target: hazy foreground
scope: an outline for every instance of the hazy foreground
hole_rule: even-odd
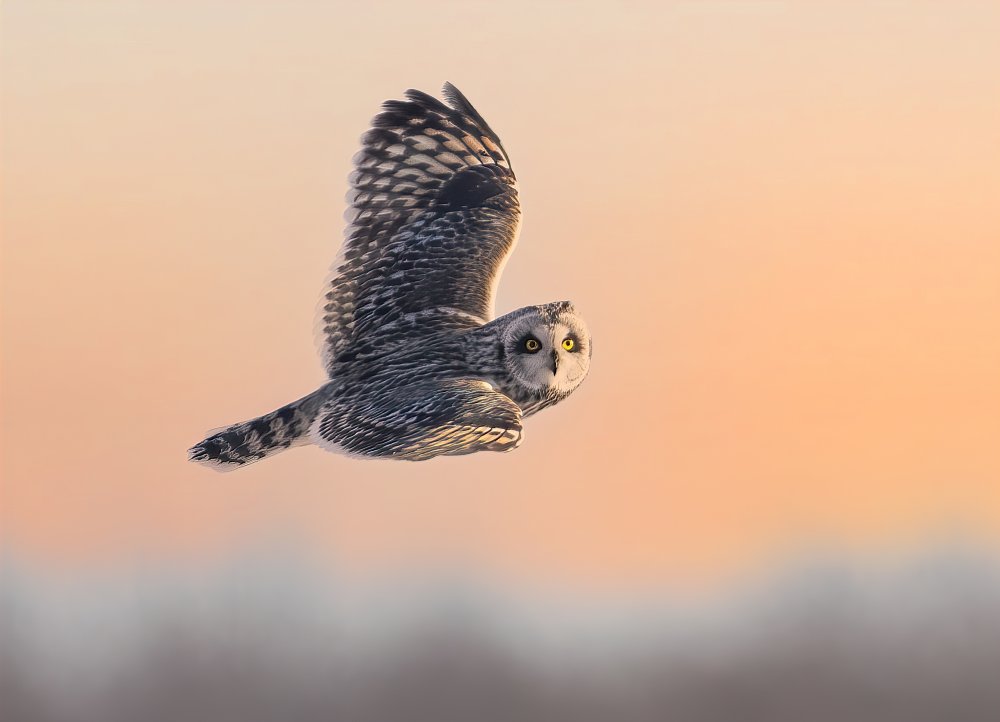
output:
[[[380,585],[340,584],[316,567],[266,555],[199,572],[99,575],[69,581],[38,577],[9,559],[3,566],[0,714],[4,722],[182,720],[220,722],[227,720],[464,721],[760,720],[905,722],[1000,719],[1000,564],[985,555],[948,551],[876,568],[825,560],[806,564],[709,598],[650,592],[637,599],[579,597],[563,593],[509,594],[454,578]]]

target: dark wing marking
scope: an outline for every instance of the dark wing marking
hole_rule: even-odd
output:
[[[442,455],[459,455],[482,451],[508,451],[519,445],[522,433],[520,408],[513,401],[482,381],[467,379],[451,379],[414,384],[407,387],[389,389],[382,393],[365,394],[350,400],[333,400],[321,410],[310,431],[311,440],[326,449],[354,455],[412,460],[423,460]]]
[[[420,91],[408,90],[404,101],[388,100],[363,139],[350,180],[348,226],[329,290],[325,295],[321,321],[326,368],[358,338],[370,336],[418,313],[421,332],[428,333],[446,327],[478,325],[492,318],[495,289],[502,268],[516,241],[520,215],[515,178],[499,138],[457,88],[446,83],[444,92],[448,105]]]

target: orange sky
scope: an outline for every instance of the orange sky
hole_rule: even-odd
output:
[[[1000,36],[1000,7],[993,3],[818,2],[536,3],[386,3],[374,9],[331,3],[21,2],[3,6],[3,479],[0,532],[10,549],[52,563],[75,565],[171,556],[203,557],[275,542],[328,554],[341,565],[364,569],[431,559],[507,574],[591,580],[701,580],[820,544],[877,552],[958,534],[1000,541]],[[504,139],[522,186],[524,232],[502,282],[497,311],[570,297],[590,323],[596,343],[591,377],[571,400],[530,420],[520,450],[414,464],[354,461],[306,447],[224,477],[185,462],[185,449],[207,429],[253,417],[312,390],[324,378],[312,338],[313,311],[340,238],[349,160],[377,103],[412,86],[435,92],[445,79],[461,87]]]

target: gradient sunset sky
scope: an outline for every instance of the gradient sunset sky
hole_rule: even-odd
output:
[[[66,567],[209,558],[271,543],[301,548],[358,571],[439,562],[520,577],[596,582],[698,582],[827,545],[877,555],[958,536],[1000,546],[1000,4],[987,2],[432,2],[58,2],[15,0],[3,4],[3,471],[0,530],[5,548],[37,563]],[[184,450],[207,430],[258,415],[313,390],[324,380],[311,329],[323,281],[339,246],[350,157],[378,104],[412,86],[436,93],[446,79],[460,87],[505,141],[521,185],[524,231],[499,288],[498,312],[568,297],[588,320],[595,338],[591,376],[571,400],[529,420],[520,450],[413,464],[348,460],[309,446],[225,476],[188,463]]]

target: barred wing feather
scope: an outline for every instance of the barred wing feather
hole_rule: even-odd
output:
[[[496,283],[517,238],[520,216],[515,176],[499,138],[455,86],[446,83],[444,93],[449,105],[418,90],[405,91],[406,100],[388,100],[362,139],[362,148],[354,158],[345,240],[322,309],[321,326],[327,370],[359,340],[405,326],[408,334],[463,328],[484,323],[492,318]]]

